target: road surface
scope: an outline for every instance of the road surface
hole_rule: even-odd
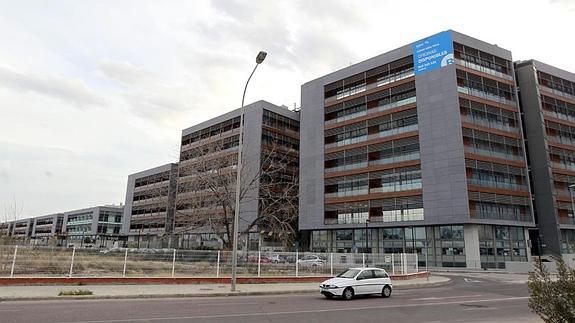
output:
[[[45,301],[9,302],[0,303],[0,321],[4,323],[15,322],[76,322],[89,323],[150,322],[281,322],[297,323],[316,322],[496,322],[540,322],[537,316],[530,312],[527,306],[528,294],[525,284],[517,281],[506,281],[504,274],[474,275],[459,274],[450,276],[452,283],[447,286],[393,291],[392,298],[386,299],[376,296],[356,299],[349,301],[324,299],[320,294],[226,297],[165,299],[103,300]]]

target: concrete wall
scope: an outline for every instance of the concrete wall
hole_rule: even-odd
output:
[[[174,182],[177,177],[177,164],[171,163],[156,167],[136,173],[129,175],[128,177],[125,200],[125,204],[123,212],[121,234],[128,234],[129,230],[131,217],[133,202],[133,198],[135,187],[135,182],[137,179],[161,173],[166,172],[170,172],[175,175]],[[175,193],[175,182],[174,184],[174,195]],[[171,203],[174,204],[175,202]],[[172,211],[173,213],[173,206]]]
[[[549,253],[560,254],[560,233],[558,223],[558,216],[556,209],[555,192],[550,164],[545,126],[544,124],[540,100],[540,95],[537,85],[537,81],[536,70],[532,64],[517,64],[515,68],[518,83],[526,137],[529,154],[529,158],[536,212],[537,221],[542,242],[546,245],[543,249],[543,253]]]

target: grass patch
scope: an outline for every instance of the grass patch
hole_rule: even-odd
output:
[[[89,295],[93,295],[93,292],[89,290],[85,289],[80,289],[76,290],[68,290],[64,291],[64,290],[59,292],[58,296],[76,296]]]

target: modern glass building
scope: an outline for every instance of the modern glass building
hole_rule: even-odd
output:
[[[520,93],[521,105],[525,120],[527,144],[529,151],[535,206],[535,214],[538,230],[532,231],[531,239],[539,243],[543,254],[575,254],[575,220],[573,208],[573,197],[575,186],[575,74],[554,67],[535,60],[516,62],[516,71]]]
[[[407,252],[427,253],[431,266],[503,267],[506,261],[525,261],[529,260],[528,229],[535,226],[532,211],[526,154],[522,138],[523,132],[511,52],[499,47],[454,31],[446,31],[334,72],[304,84],[301,89],[300,209],[299,228],[303,233],[305,246],[313,251],[390,253]]]

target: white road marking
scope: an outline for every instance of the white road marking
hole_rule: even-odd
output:
[[[530,297],[510,297],[506,298],[487,299],[479,300],[457,301],[411,304],[389,305],[379,306],[330,309],[322,309],[295,311],[271,312],[257,313],[210,315],[192,316],[170,317],[140,318],[115,319],[111,320],[70,321],[62,321],[57,323],[105,323],[128,322],[150,322],[157,321],[180,320],[203,319],[225,318],[242,317],[272,316],[296,314],[317,313],[352,311],[378,309],[415,307],[430,306],[474,303],[497,302],[528,299]]]
[[[417,298],[412,300],[438,300],[456,298],[464,298],[473,297],[477,297],[484,296],[479,294],[477,295],[470,295],[456,296],[438,297],[437,297]]]
[[[484,281],[470,279],[466,278],[464,278],[465,282],[472,283],[480,283]]]

